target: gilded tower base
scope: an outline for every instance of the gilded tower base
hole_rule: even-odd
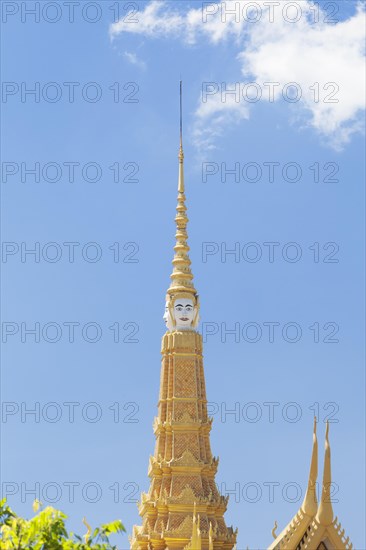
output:
[[[198,333],[190,330],[166,333],[162,340],[162,363],[158,415],[154,422],[154,431],[156,438],[155,454],[150,459],[148,474],[151,479],[149,492],[142,495],[139,505],[139,512],[144,521],[141,527],[134,526],[131,548],[135,550],[182,550],[187,547],[197,550],[232,550],[235,544],[236,534],[233,529],[226,526],[224,516],[229,498],[219,495],[215,480],[219,460],[212,456],[209,437],[212,421],[208,416],[202,352],[202,336]],[[192,547],[192,538],[196,541]]]

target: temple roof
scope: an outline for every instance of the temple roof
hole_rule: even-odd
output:
[[[351,550],[353,547],[337,517],[334,520],[331,492],[332,483],[331,476],[331,456],[329,438],[329,422],[326,426],[324,468],[323,475],[321,501],[317,504],[316,487],[318,468],[318,451],[316,431],[316,419],[314,419],[313,446],[310,470],[307,490],[304,501],[297,513],[269,547],[267,550]]]

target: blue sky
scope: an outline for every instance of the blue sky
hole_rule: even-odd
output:
[[[3,445],[1,477],[9,493],[9,503],[21,514],[30,515],[33,497],[25,492],[38,482],[45,505],[52,500],[70,516],[69,527],[83,534],[82,516],[93,525],[121,517],[129,533],[139,518],[134,500],[148,488],[147,465],[155,445],[151,424],[156,413],[160,372],[160,340],[165,328],[162,317],[173,252],[177,174],[179,77],[184,79],[184,149],[192,266],[201,300],[201,328],[206,336],[205,367],[208,398],[213,416],[212,449],[221,458],[217,480],[222,493],[233,492],[226,515],[227,523],[239,527],[238,549],[268,547],[275,518],[282,529],[300,506],[309,470],[313,413],[319,411],[319,482],[321,478],[326,417],[332,421],[330,433],[336,497],[334,508],[356,549],[365,548],[364,517],[364,187],[362,87],[362,14],[356,2],[335,2],[337,24],[324,23],[324,11],[319,11],[319,23],[310,24],[310,6],[301,2],[302,15],[297,23],[285,22],[281,11],[269,25],[265,10],[255,24],[242,19],[224,25],[220,9],[204,27],[200,2],[136,3],[138,23],[113,25],[114,3],[105,1],[83,14],[76,5],[73,23],[61,1],[60,21],[48,22],[57,12],[40,13],[39,23],[21,10],[21,3],[3,3],[3,87],[2,262],[2,355]],[[294,81],[303,94],[300,101],[291,103],[276,93]],[[257,82],[264,97],[255,103],[242,98],[246,84]],[[230,96],[223,102],[223,83],[237,86],[239,101]],[[266,99],[264,82],[279,82],[272,102]],[[318,81],[320,98],[317,104],[309,87]],[[39,101],[23,91],[39,85]],[[24,330],[34,327],[39,331],[39,342]],[[39,406],[39,419],[23,412]],[[73,82],[75,97],[71,103],[67,82]],[[269,179],[269,163],[275,163],[274,182]],[[120,549],[129,547],[126,536],[118,541]],[[338,103],[323,102],[331,91]],[[131,9],[118,2],[122,17]],[[40,178],[25,171],[36,165]],[[214,86],[203,102],[208,81]],[[224,332],[235,327],[239,333],[230,336]],[[236,177],[224,172],[234,168],[239,172]],[[70,498],[70,483],[75,485],[74,499]],[[269,325],[274,327],[273,342],[269,336]],[[74,423],[68,418],[74,406]],[[274,499],[268,495],[273,482]]]

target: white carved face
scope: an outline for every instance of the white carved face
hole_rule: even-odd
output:
[[[170,332],[173,330],[173,325],[172,320],[170,315],[169,306],[169,302],[167,301],[165,305],[165,310],[163,318],[167,328]]]
[[[177,297],[174,303],[174,316],[176,324],[177,329],[181,328],[186,329],[192,326],[193,321],[195,316],[195,308],[192,299],[186,298],[181,298]]]

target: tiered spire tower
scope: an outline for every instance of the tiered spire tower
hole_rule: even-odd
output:
[[[131,539],[131,550],[234,550],[237,532],[227,527],[224,518],[229,498],[219,494],[215,481],[219,460],[212,455],[210,444],[210,434],[212,419],[208,418],[201,335],[197,330],[199,307],[198,295],[194,286],[189,253],[187,226],[188,222],[184,182],[184,159],[182,135],[182,84],[180,84],[180,121],[178,194],[173,269],[170,286],[167,291],[164,317],[167,328],[161,347],[162,359],[158,413],[153,425],[156,441],[154,455],[150,457],[148,472],[151,481],[148,492],[142,494],[139,509],[143,525],[134,527]],[[316,431],[317,424],[314,418],[313,446],[308,485],[304,501],[296,515],[280,534],[276,536],[277,522],[272,532],[274,539],[268,550],[352,550],[352,545],[338,519],[334,517],[331,499],[331,464],[328,422],[326,428],[324,469],[321,497],[318,505],[316,487],[318,472],[318,445]]]
[[[215,481],[219,460],[212,455],[210,444],[210,434],[212,419],[208,417],[202,350],[202,336],[195,330],[198,320],[198,296],[194,287],[188,252],[187,219],[184,189],[184,157],[182,139],[182,84],[180,84],[180,129],[178,199],[176,221],[176,243],[174,248],[173,270],[168,291],[165,318],[168,330],[163,337],[161,350],[162,356],[160,391],[157,416],[153,424],[156,442],[154,455],[150,457],[148,472],[151,481],[149,491],[142,494],[138,509],[142,520],[142,526],[134,528],[131,543],[131,550],[232,550],[236,540],[236,531],[227,527],[224,518],[229,497],[220,496]]]

